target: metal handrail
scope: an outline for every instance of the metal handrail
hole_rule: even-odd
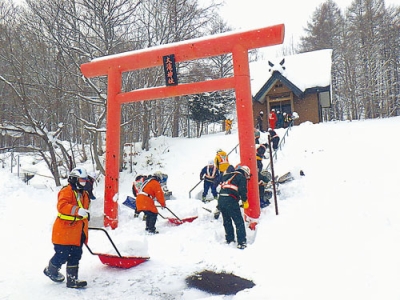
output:
[[[203,179],[199,181],[189,192],[189,198],[191,198],[191,193],[203,180]]]
[[[289,123],[288,127],[285,132],[278,145],[278,149],[281,150],[283,145],[285,144],[286,137],[289,135],[289,132],[292,128],[294,122],[293,120]],[[278,151],[274,151],[272,157],[272,159],[277,159],[277,155]],[[266,168],[267,169],[271,168],[271,163],[270,161]]]
[[[294,122],[293,119],[289,124],[285,132],[278,145],[278,149],[281,150],[283,145],[285,142],[286,138],[289,134],[289,130],[291,130]],[[194,189],[204,180],[202,178],[189,192],[189,198],[191,198],[191,194]],[[237,148],[239,145],[238,143],[227,155],[229,156],[233,151],[237,150]],[[277,159],[277,152],[279,151],[274,151],[272,157],[272,159]],[[271,163],[270,161],[266,168],[267,169],[271,167]]]
[[[237,150],[237,147],[240,145],[238,144],[227,154],[228,156],[235,150]]]

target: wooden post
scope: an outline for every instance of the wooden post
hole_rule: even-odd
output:
[[[272,181],[273,190],[275,209],[276,215],[278,215],[278,207],[276,190],[275,179],[274,169],[273,158],[271,143],[271,137],[272,136],[268,135],[268,139],[270,162]]]

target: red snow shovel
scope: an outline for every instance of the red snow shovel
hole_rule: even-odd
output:
[[[97,255],[102,263],[109,266],[114,267],[126,269],[136,266],[150,259],[148,258],[150,257],[145,257],[121,256],[121,255],[108,233],[107,231],[102,228],[91,227],[87,228],[90,230],[94,230],[103,231],[107,236],[112,245],[116,252],[117,252],[118,256],[109,254],[94,253],[89,247],[87,244],[85,244],[89,252],[93,255]]]
[[[163,219],[168,219],[169,222],[176,225],[180,225],[184,223],[189,222],[189,223],[194,221],[194,220],[198,218],[198,216],[190,217],[185,218],[181,219],[175,214],[167,207],[163,207],[166,209],[176,218],[165,217],[158,213]],[[160,208],[160,206],[156,206],[159,208]]]

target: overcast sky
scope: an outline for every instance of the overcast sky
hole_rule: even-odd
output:
[[[304,35],[304,29],[308,21],[310,21],[313,13],[325,1],[321,0],[309,0],[305,1],[285,0],[275,1],[277,0],[225,0],[225,5],[221,9],[221,16],[227,21],[229,25],[235,29],[244,29],[260,28],[283,23],[285,26],[285,44],[298,44],[300,36]],[[333,0],[343,11],[351,5],[352,0]],[[400,0],[385,0],[386,5],[400,5]],[[201,2],[210,0],[198,0]]]
[[[299,43],[300,36],[304,36],[304,29],[310,20],[314,11],[326,0],[308,0],[304,1],[296,0],[226,0],[224,5],[220,11],[221,15],[234,30],[244,30],[248,29],[261,28],[282,23],[285,24],[285,45],[295,45]],[[353,0],[333,0],[343,11],[350,6]],[[281,47],[277,46],[266,49],[264,48],[262,52],[271,53],[275,53]],[[400,6],[400,0],[385,0],[386,5],[396,5]],[[209,3],[213,0],[197,0],[204,4]],[[12,0],[17,3],[23,3],[23,0]],[[214,0],[216,2],[223,2],[224,0]]]

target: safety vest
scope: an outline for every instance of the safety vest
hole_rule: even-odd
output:
[[[207,165],[205,176],[207,179],[212,180],[215,178],[216,174],[216,167],[215,169],[214,165]]]
[[[58,217],[63,220],[73,221],[77,221],[82,220],[88,218],[88,215],[84,216],[86,217],[76,216],[67,215],[60,213],[58,213]],[[77,202],[79,208],[83,208],[83,206],[80,200],[81,196],[81,194],[74,191],[74,192]]]
[[[228,158],[228,156],[226,155],[217,154],[217,155],[219,159],[217,160],[219,164],[225,163],[229,163]]]
[[[231,182],[233,179],[237,174],[236,171],[233,176],[226,181],[221,183],[221,189],[231,189],[235,191],[238,191],[238,186],[237,186],[233,184],[231,184]]]
[[[138,194],[139,196],[139,194],[144,195],[154,200],[154,197],[151,195],[143,191],[144,187],[152,180],[154,179],[152,178],[147,179],[146,182],[145,180],[141,186],[139,191]]]

